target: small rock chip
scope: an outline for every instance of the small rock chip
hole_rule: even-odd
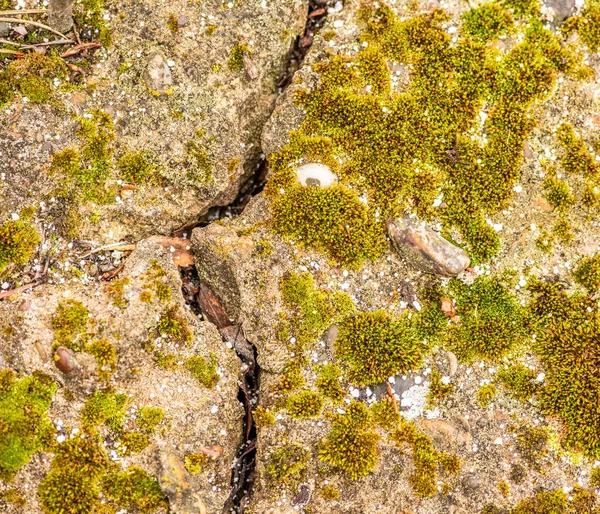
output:
[[[187,17],[184,15],[180,15],[178,18],[177,23],[178,27],[182,28],[187,26],[189,25],[189,21]]]
[[[311,494],[311,490],[307,484],[301,484],[298,488],[298,492],[296,496],[292,500],[292,504],[294,507],[301,508],[305,507],[310,502]]]
[[[441,309],[443,313],[446,317],[452,318],[456,315],[456,311],[451,299],[443,297],[440,301],[441,305]]]
[[[548,213],[553,211],[554,210],[554,206],[553,205],[549,203],[547,199],[541,195],[538,195],[535,200],[534,203],[534,207],[539,211]]]
[[[449,376],[452,376],[451,377],[456,374],[458,367],[458,361],[456,355],[452,352],[447,350],[446,355],[448,360],[449,366]]]
[[[76,365],[74,358],[72,354],[67,348],[63,347],[59,347],[54,354],[54,361],[55,365],[62,373],[67,374],[71,373],[75,369]]]
[[[163,449],[160,454],[161,471],[159,481],[161,488],[169,500],[169,512],[176,514],[206,514],[206,508],[204,502],[191,490],[191,486],[187,479],[187,473],[181,459],[176,455]]]
[[[337,176],[332,172],[328,166],[317,163],[309,163],[304,165],[303,165],[296,169],[296,174],[299,182],[304,186],[330,187],[332,185],[337,182]]]
[[[244,69],[247,80],[251,81],[256,79],[258,75],[256,67],[253,62],[249,54],[243,53],[242,60]]]
[[[411,265],[424,272],[446,276],[456,276],[470,265],[470,260],[467,253],[462,249],[454,245],[442,237],[430,228],[410,219],[403,218],[391,221],[388,226],[388,232],[395,248]]]
[[[150,93],[156,96],[159,96],[163,94],[171,94],[173,82],[171,71],[166,60],[159,52],[155,52],[151,56],[144,74],[144,81]]]

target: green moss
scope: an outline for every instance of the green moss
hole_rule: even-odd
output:
[[[174,33],[176,33],[177,32],[179,28],[177,16],[173,13],[170,13],[167,19],[167,25],[170,30]]]
[[[113,301],[114,305],[122,310],[126,309],[129,304],[129,300],[125,296],[125,288],[130,284],[130,280],[128,277],[124,277],[124,278],[112,280],[107,285],[107,290]]]
[[[561,490],[553,491],[542,491],[529,498],[522,500],[515,508],[511,509],[510,514],[563,514],[567,511],[567,495]]]
[[[0,104],[10,102],[14,93],[18,93],[28,98],[31,103],[40,104],[49,102],[54,99],[55,89],[53,82],[55,78],[64,82],[68,77],[68,68],[62,59],[57,56],[34,52],[24,53],[23,58],[12,61],[8,66],[0,79],[4,84],[2,88],[4,93],[0,92]]]
[[[17,506],[23,506],[27,504],[26,498],[22,496],[18,489],[14,488],[8,488],[0,493],[0,501],[3,501],[7,503],[11,503]]]
[[[250,55],[250,51],[247,44],[238,44],[232,48],[228,61],[228,67],[231,71],[236,72],[240,72],[243,68],[243,61],[244,55]]]
[[[127,395],[114,393],[109,390],[102,390],[91,394],[87,399],[82,411],[81,416],[82,425],[90,431],[94,431],[96,427],[104,423],[112,429],[118,432],[122,430],[123,423],[127,406],[129,402]]]
[[[39,486],[38,494],[41,505],[46,514],[87,514],[92,511],[99,499],[99,492],[98,483],[109,464],[108,458],[96,439],[88,437],[68,439],[57,447],[54,459],[49,472]]]
[[[392,318],[384,311],[358,313],[354,316],[346,318],[339,326],[339,334],[334,344],[336,357],[348,367],[348,378],[353,382],[360,385],[369,385],[383,382],[389,377],[418,368],[423,360],[423,353],[420,342],[416,340],[415,332],[409,318],[405,316],[398,320]]]
[[[207,455],[202,454],[189,454],[185,456],[185,466],[188,472],[193,475],[197,474],[201,472],[202,468],[208,461]]]
[[[341,405],[345,397],[346,391],[341,382],[342,375],[342,371],[336,364],[331,363],[318,366],[318,374],[315,385],[322,395],[332,401],[335,406]]]
[[[0,273],[9,265],[12,264],[19,266],[27,263],[31,255],[40,241],[37,230],[30,224],[20,220],[10,220],[0,225]]]
[[[258,406],[253,413],[253,418],[255,423],[257,427],[264,427],[271,426],[275,424],[275,417],[273,413],[269,410],[262,407],[263,406]]]
[[[534,381],[537,375],[535,371],[519,363],[515,365],[503,367],[498,370],[496,377],[499,383],[518,399],[523,402],[531,398],[537,391],[537,387]]]
[[[136,423],[139,428],[145,432],[153,433],[158,425],[162,422],[165,416],[164,410],[159,407],[143,406],[138,409],[137,414]]]
[[[557,137],[563,148],[563,154],[560,158],[560,163],[562,167],[568,174],[581,175],[584,177],[593,177],[597,175],[599,171],[598,165],[594,158],[588,150],[583,140],[575,134],[573,128],[570,124],[564,123],[557,130]]]
[[[479,387],[476,394],[476,402],[482,409],[486,409],[490,404],[495,397],[497,393],[497,388],[492,384],[486,384]]]
[[[351,479],[355,480],[364,477],[374,469],[377,463],[377,443],[380,437],[373,429],[373,421],[367,407],[358,401],[354,401],[348,405],[345,414],[333,414],[331,430],[326,439],[319,446],[319,458],[331,465],[344,471]]]
[[[151,162],[151,154],[148,152],[138,151],[136,152],[127,152],[118,161],[117,165],[123,179],[129,183],[134,184],[157,183],[157,167]]]
[[[498,484],[498,488],[504,498],[508,498],[510,494],[510,485],[505,481],[500,481]]]
[[[457,280],[452,280],[450,286],[455,298],[455,305],[457,313],[460,318],[460,323],[450,325],[447,332],[447,346],[461,359],[469,362],[476,358],[492,361],[497,361],[508,354],[518,345],[522,343],[528,334],[527,330],[526,312],[516,300],[508,291],[499,279],[482,275],[476,278],[471,286],[467,286]]]
[[[400,425],[401,418],[396,406],[394,404],[389,397],[387,397],[371,405],[370,410],[372,418],[375,424],[385,430],[389,431],[394,429]]]
[[[407,443],[411,446],[414,466],[414,471],[409,477],[409,482],[417,495],[425,497],[437,494],[437,477],[440,466],[449,474],[457,474],[460,469],[460,460],[454,455],[436,450],[428,437],[417,429],[414,424],[401,418],[401,425],[390,434],[390,439],[402,450],[403,444]]]
[[[569,187],[566,182],[552,176],[550,176],[544,180],[544,188],[546,192],[546,197],[551,204],[560,212],[566,210],[574,204],[574,198]]]
[[[137,432],[127,432],[119,439],[121,446],[119,449],[123,455],[129,455],[133,453],[138,453],[144,450],[150,443],[148,435],[143,433]]]
[[[213,165],[204,141],[205,133],[203,130],[197,130],[194,138],[188,141],[186,145],[188,177],[194,181],[199,185],[204,185],[210,182],[213,176]]]
[[[462,32],[466,35],[483,42],[488,42],[498,38],[500,36],[508,34],[512,26],[513,22],[512,16],[499,5],[493,2],[491,3],[486,3],[465,13],[462,18]]]
[[[541,13],[541,2],[538,0],[505,0],[501,3],[504,7],[510,10],[518,17],[526,18],[531,17],[539,17]]]
[[[115,347],[106,339],[101,339],[85,345],[85,352],[94,356],[96,360],[98,373],[101,380],[108,382],[112,373],[116,371],[117,367],[117,355]]]
[[[152,259],[149,267],[143,276],[143,284],[141,288],[145,290],[140,294],[140,300],[144,302],[150,302],[152,298],[152,291],[158,300],[162,302],[169,300],[172,296],[172,292],[167,282],[168,274],[156,259]]]
[[[142,469],[138,467],[130,467],[125,472],[110,473],[105,476],[102,481],[102,490],[105,495],[117,504],[117,507],[131,509],[135,508],[142,513],[149,513],[157,510],[166,508],[168,504],[167,499],[156,480],[150,476]]]
[[[590,474],[590,478],[589,482],[591,487],[600,488],[600,467],[595,467],[591,470]]]
[[[566,447],[583,452],[593,458],[600,456],[600,414],[597,408],[597,399],[600,394],[600,383],[593,363],[599,358],[597,341],[600,336],[600,317],[596,301],[579,293],[568,295],[559,284],[536,282],[529,287],[534,295],[529,307],[536,324],[536,337],[533,347],[543,366],[545,377],[543,384],[539,389],[538,396],[542,410],[548,415],[557,416],[562,419],[565,429],[563,443]]]
[[[161,315],[160,319],[155,328],[156,335],[162,337],[175,344],[180,344],[188,347],[193,342],[193,334],[189,326],[187,319],[180,314],[178,308],[173,306],[166,309]]]
[[[600,254],[597,254],[591,257],[582,259],[575,270],[573,271],[573,275],[575,282],[587,289],[590,292],[594,292],[600,289]]]
[[[582,41],[588,48],[590,52],[596,52],[600,47],[600,5],[594,1],[588,1],[579,16],[573,16],[567,19],[561,28],[561,31],[566,38],[574,32],[577,31]]]
[[[333,486],[329,484],[324,486],[320,489],[320,495],[325,499],[329,501],[335,501],[339,499],[340,497],[340,491]]]
[[[347,294],[340,292],[333,293],[325,289],[320,289],[315,286],[314,278],[309,272],[298,274],[289,274],[282,279],[280,288],[285,305],[293,311],[290,321],[290,330],[296,338],[296,343],[294,347],[300,351],[309,347],[315,342],[325,329],[354,311],[354,304]]]
[[[290,444],[277,449],[270,458],[269,464],[265,467],[265,471],[270,480],[276,483],[280,483],[291,484],[301,479],[304,475],[311,457],[311,452],[299,444]]]
[[[547,428],[540,426],[529,426],[525,425],[518,429],[515,444],[517,451],[523,460],[532,468],[537,470],[541,469],[541,459],[549,453],[548,447],[549,435]]]
[[[198,355],[187,358],[184,362],[185,369],[188,369],[194,378],[200,382],[205,387],[210,388],[214,388],[219,379],[219,375],[217,372],[217,360],[215,354],[211,353],[209,359]]]
[[[545,253],[549,253],[552,251],[553,243],[553,236],[546,231],[542,230],[535,243],[537,248],[541,251]]]
[[[573,233],[573,227],[569,220],[565,217],[561,216],[556,222],[552,229],[553,234],[559,241],[565,245],[569,244],[574,240],[575,236]]]
[[[88,26],[94,28],[96,32],[95,37],[100,40],[105,47],[111,47],[113,42],[110,29],[104,18],[105,4],[105,0],[82,0],[81,4],[81,8],[75,11],[75,17],[79,27]]]
[[[284,367],[279,383],[279,389],[284,393],[289,393],[303,386],[305,382],[302,373],[302,364],[300,359],[296,358],[287,363]]]
[[[306,390],[288,397],[286,405],[288,412],[292,418],[305,418],[318,417],[323,409],[323,399],[317,392]]]
[[[0,370],[0,480],[10,480],[17,471],[30,460],[33,454],[42,449],[45,440],[54,430],[47,413],[57,386],[52,380],[40,373],[18,379],[10,369]]]
[[[64,346],[75,351],[81,351],[89,338],[87,331],[89,316],[89,311],[82,303],[76,300],[69,299],[60,302],[52,318],[51,325],[55,332],[55,346]]]
[[[429,392],[428,395],[428,405],[431,409],[454,391],[454,387],[451,383],[445,384],[442,381],[442,376],[438,369],[436,368],[432,370]]]

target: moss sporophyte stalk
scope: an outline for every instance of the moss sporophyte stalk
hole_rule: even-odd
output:
[[[455,42],[444,27],[449,17],[440,9],[401,21],[388,6],[366,3],[359,12],[364,29],[360,51],[354,55],[337,55],[312,67],[321,76],[317,87],[299,92],[295,103],[305,111],[306,119],[284,147],[269,158],[274,174],[265,191],[272,203],[274,229],[296,243],[320,250],[339,263],[354,267],[386,250],[385,221],[408,210],[423,219],[441,222],[446,232],[456,228],[474,263],[488,260],[499,251],[499,237],[485,219],[508,205],[523,161],[522,146],[536,124],[530,112],[533,105],[547,99],[560,75],[574,76],[581,71],[580,58],[530,14],[540,8],[533,2],[489,3],[465,14]],[[293,167],[308,161],[324,163],[339,177],[339,184],[326,188],[299,185]],[[401,63],[412,68],[408,88],[399,91],[389,66]],[[519,41],[504,54],[489,44],[501,35],[521,33]],[[443,194],[444,207],[433,207],[433,200]],[[514,24],[514,18],[528,18],[528,24]]]

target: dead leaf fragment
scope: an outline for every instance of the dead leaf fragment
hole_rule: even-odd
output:
[[[153,241],[159,244],[172,255],[173,261],[175,265],[183,267],[191,266],[195,264],[195,257],[191,250],[191,244],[189,240],[185,239],[167,236],[152,236],[147,239]]]
[[[441,309],[443,313],[446,317],[452,318],[456,315],[456,311],[451,299],[445,297],[440,300],[441,305]]]
[[[220,330],[232,324],[222,306],[220,301],[213,291],[209,287],[201,283],[198,297],[201,313],[206,317],[208,321],[212,323]]]
[[[214,460],[218,458],[222,455],[223,451],[223,448],[219,445],[215,445],[210,447],[203,446],[199,447],[198,452]]]

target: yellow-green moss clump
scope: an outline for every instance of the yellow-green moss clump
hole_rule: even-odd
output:
[[[143,283],[142,287],[143,291],[140,295],[140,300],[146,302],[150,302],[152,298],[152,293],[154,293],[157,299],[162,302],[169,300],[172,296],[172,292],[167,281],[168,275],[166,271],[155,258],[153,259],[143,276]]]
[[[500,36],[507,35],[512,26],[513,22],[512,16],[498,4],[493,2],[484,4],[468,11],[463,15],[462,22],[462,31],[464,35],[469,36],[475,40],[486,42],[496,39]]]
[[[138,467],[131,467],[122,472],[116,472],[107,474],[102,481],[102,492],[120,508],[135,509],[139,512],[144,513],[149,513],[168,506],[168,500],[155,479],[150,476],[142,469]]]
[[[306,390],[288,397],[286,405],[288,412],[292,418],[305,418],[318,417],[323,409],[323,399],[317,392]]]
[[[331,430],[326,439],[319,446],[319,458],[331,465],[344,471],[351,479],[355,480],[364,477],[374,469],[377,463],[377,443],[381,437],[373,429],[373,422],[371,414],[365,405],[355,400],[348,405],[345,414],[332,414],[332,425]]]
[[[189,326],[187,319],[179,312],[178,308],[173,306],[168,308],[162,313],[158,322],[155,328],[156,335],[162,337],[167,341],[177,345],[182,345],[187,346],[191,344],[193,339],[193,334]]]
[[[320,491],[321,496],[325,499],[331,501],[335,501],[339,499],[340,497],[340,491],[333,486],[329,484],[324,486],[323,486]]]
[[[499,237],[485,219],[508,205],[523,161],[522,145],[536,124],[528,109],[549,96],[560,73],[573,73],[579,68],[575,56],[562,46],[560,40],[535,19],[522,29],[524,38],[505,55],[467,34],[469,30],[483,38],[492,38],[509,26],[511,16],[495,3],[465,16],[468,21],[455,44],[444,26],[449,17],[439,9],[401,21],[388,6],[368,3],[361,10],[360,17],[367,28],[361,39],[367,43],[355,57],[337,55],[312,67],[322,78],[315,89],[298,94],[297,103],[307,113],[303,123],[288,144],[269,158],[274,174],[264,193],[271,198],[275,230],[301,244],[323,251],[340,263],[357,265],[378,255],[387,248],[383,237],[386,220],[409,209],[423,219],[441,221],[445,229],[457,228],[463,245],[469,250],[473,262],[487,261],[499,251]],[[304,162],[320,162],[329,166],[339,177],[339,184],[329,188],[303,187],[297,183],[293,167]],[[394,91],[390,78],[389,62],[397,62],[411,67],[411,82],[404,91]],[[487,114],[480,142],[467,132],[480,133],[480,111],[485,105]],[[513,2],[511,8],[522,7],[528,11],[533,2]],[[444,207],[433,208],[433,200],[443,194]]]
[[[304,359],[296,357],[285,364],[279,383],[279,388],[282,393],[289,393],[303,386],[305,382],[302,372],[303,363]]]
[[[157,183],[157,167],[151,162],[151,153],[141,151],[135,152],[131,151],[124,154],[119,160],[117,164],[119,170],[124,180],[131,184]]]
[[[491,403],[495,397],[497,393],[497,389],[495,385],[491,384],[484,384],[477,389],[476,396],[476,402],[480,407],[484,409],[488,407]]]
[[[523,343],[528,333],[526,325],[526,312],[506,288],[499,279],[482,275],[477,278],[472,285],[468,286],[457,280],[452,280],[450,286],[454,296],[456,311],[460,319],[460,323],[449,326],[447,333],[447,346],[461,359],[469,362],[476,358],[492,361],[499,361],[518,345]]]
[[[117,370],[117,353],[115,347],[106,339],[101,339],[85,345],[85,352],[90,354],[95,357],[97,365],[98,374],[100,379],[106,382],[108,382],[112,373]]]
[[[535,371],[519,363],[513,366],[508,366],[500,368],[497,373],[496,378],[500,384],[519,400],[524,402],[534,396],[537,390],[537,386],[534,381],[537,375]]]
[[[186,146],[187,156],[186,164],[188,177],[198,185],[204,185],[210,182],[213,176],[213,164],[206,148],[205,137],[205,131],[200,129],[195,132],[195,137],[187,142]]]
[[[158,425],[162,422],[165,416],[164,410],[160,407],[142,406],[137,410],[136,424],[141,430],[149,433],[153,433]]]
[[[597,301],[585,295],[578,293],[568,295],[559,284],[552,284],[539,281],[532,284],[530,288],[534,297],[530,305],[537,336],[532,346],[543,366],[545,377],[543,384],[539,386],[538,397],[542,410],[548,415],[557,416],[562,419],[565,429],[563,444],[569,448],[581,451],[595,460],[600,457],[600,413],[597,400],[600,395],[600,381],[595,364],[600,358],[600,349],[597,342],[600,338],[600,315]]]
[[[292,310],[288,333],[286,331],[285,336],[293,335],[296,341],[293,345],[294,349],[300,352],[308,348],[315,342],[325,329],[354,311],[354,304],[348,295],[342,292],[333,293],[325,289],[317,288],[312,275],[307,272],[299,274],[288,274],[281,282],[281,292],[285,305]]]
[[[585,45],[587,45],[590,52],[597,52],[600,47],[600,5],[597,1],[591,0],[586,3],[580,15],[569,17],[561,27],[562,34],[567,37],[576,31]]]
[[[207,463],[208,459],[206,455],[202,454],[187,454],[185,458],[184,464],[188,472],[193,475],[197,474],[201,472],[203,466]]]
[[[0,108],[12,101],[14,94],[18,93],[25,97],[32,103],[39,104],[51,101],[54,97],[55,91],[54,80],[64,81],[68,79],[68,69],[64,61],[56,55],[48,55],[36,52],[26,52],[22,58],[12,61],[4,70],[0,70]]]
[[[544,188],[546,192],[546,198],[559,212],[564,211],[573,205],[574,201],[574,198],[567,183],[555,177],[551,176],[544,180]]]
[[[600,488],[600,467],[595,467],[591,470],[590,475],[590,481],[589,479],[590,486],[597,488]]]
[[[99,480],[108,468],[109,463],[107,455],[95,438],[89,437],[68,439],[57,447],[50,471],[40,485],[38,489],[38,496],[43,509],[48,514],[88,514],[92,512],[99,499]]]
[[[26,263],[35,249],[40,240],[37,230],[31,225],[21,220],[10,220],[0,225],[0,273],[10,264],[21,265]]]
[[[432,408],[453,392],[454,386],[450,383],[444,383],[442,380],[442,376],[438,369],[434,368],[432,371],[430,379],[430,384],[428,396],[428,404],[429,408]]]
[[[8,488],[1,492],[0,493],[0,500],[7,503],[11,503],[17,506],[23,506],[27,504],[27,500],[20,492],[17,488]]]
[[[591,257],[582,259],[573,273],[574,278],[577,283],[585,288],[590,292],[597,292],[600,288],[600,254],[597,254]]]
[[[441,466],[449,474],[457,474],[460,469],[460,461],[457,456],[436,450],[428,437],[417,429],[414,424],[401,418],[399,427],[393,430],[389,437],[401,451],[404,443],[408,443],[412,449],[412,454],[415,470],[409,477],[409,482],[417,495],[427,497],[437,493],[437,482],[438,471]]]
[[[243,61],[244,55],[250,55],[250,50],[247,44],[238,44],[232,48],[228,61],[228,66],[231,71],[237,72],[243,70]]]
[[[113,42],[110,28],[104,18],[105,10],[105,0],[82,0],[80,7],[75,9],[74,13],[76,22],[78,27],[88,26],[95,30],[95,38],[100,40],[105,47],[111,47]]]
[[[96,427],[104,423],[116,432],[121,432],[126,410],[129,400],[128,395],[115,393],[109,390],[102,390],[91,394],[87,399],[82,411],[81,417],[82,425],[88,430],[95,431]]]
[[[74,351],[81,351],[89,338],[87,331],[89,316],[89,312],[83,303],[76,300],[69,299],[60,302],[52,318],[51,325],[55,332],[55,346],[64,346]]]
[[[187,358],[184,362],[185,367],[192,375],[196,379],[205,387],[210,388],[214,388],[219,379],[219,375],[217,372],[217,360],[215,354],[211,353],[209,358],[198,355]]]
[[[281,483],[290,484],[299,480],[303,477],[311,457],[311,452],[299,444],[289,444],[276,450],[271,457],[269,463],[265,469],[266,473],[270,480],[276,483]]]
[[[42,449],[45,440],[53,434],[54,430],[47,413],[57,386],[49,376],[39,373],[17,379],[14,373],[11,369],[0,370],[0,480],[10,480],[19,469],[29,461],[33,454]]]
[[[130,280],[128,277],[124,277],[124,278],[112,280],[107,285],[107,290],[113,301],[114,305],[123,310],[126,309],[129,304],[129,300],[125,296],[125,288],[130,284]]]
[[[334,406],[338,406],[342,404],[346,393],[346,391],[342,384],[341,379],[343,374],[341,369],[334,363],[320,365],[318,368],[318,374],[315,385],[321,394],[332,402]]]
[[[263,406],[258,406],[253,413],[253,418],[255,423],[257,427],[264,427],[271,426],[275,424],[275,417],[273,413],[269,410],[262,407]]]
[[[523,460],[532,468],[537,470],[541,469],[542,465],[541,459],[548,454],[549,450],[548,446],[549,438],[549,433],[547,427],[537,426],[530,426],[524,425],[518,429],[515,443],[517,451]]]
[[[364,312],[345,319],[339,326],[339,333],[334,345],[336,358],[348,367],[347,376],[351,382],[361,385],[368,385],[380,383],[395,375],[413,370],[419,367],[423,360],[423,351],[421,343],[417,340],[412,324],[407,316],[397,319],[392,318],[383,310],[373,312]]]

